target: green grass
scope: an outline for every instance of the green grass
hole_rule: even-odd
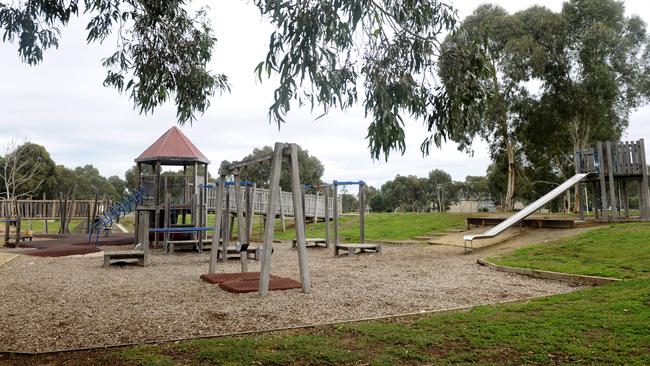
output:
[[[174,365],[335,365],[339,364],[360,365],[476,364],[485,365],[555,364],[650,365],[650,277],[647,272],[650,244],[648,239],[649,223],[610,226],[561,241],[518,250],[497,260],[501,263],[515,263],[535,268],[604,275],[613,274],[628,278],[623,282],[520,303],[477,307],[470,311],[406,317],[392,320],[355,323],[304,330],[286,331],[253,336],[220,338],[59,355],[54,361],[61,363],[77,360],[79,364]],[[11,364],[37,364],[44,361],[53,362],[53,355],[46,358],[9,358]],[[545,255],[526,255],[543,251]]]
[[[31,227],[33,232],[37,234],[43,233],[46,231],[44,230],[45,224],[43,220],[22,220],[21,221],[21,231],[23,232],[27,230],[30,226],[30,221],[31,221]],[[48,233],[57,233],[60,228],[60,221],[56,220],[49,220],[48,223]],[[77,227],[85,221],[83,220],[70,220],[69,228],[72,233],[77,232]],[[4,223],[2,226],[2,231],[4,231]],[[12,230],[13,233],[13,227]]]
[[[622,278],[629,278],[650,277],[650,224],[644,223],[632,223],[628,224],[617,224],[586,232],[572,238],[520,248],[511,253],[495,258],[487,258],[491,261],[501,265],[580,274]]]
[[[370,213],[365,216],[365,227],[366,239],[385,240],[406,240],[418,236],[429,234],[433,232],[443,232],[448,230],[465,228],[465,219],[469,214],[431,213]],[[345,242],[359,242],[359,215],[346,215],[339,218],[340,241]],[[295,238],[294,222],[293,217],[287,217],[285,221],[286,231],[282,232],[282,226],[279,218],[274,221],[275,239],[290,240]],[[306,229],[306,237],[325,237],[325,222],[318,223],[308,223]],[[260,216],[256,214],[253,221],[253,240],[260,240],[263,234],[263,228]],[[215,214],[208,214],[208,226],[214,226]],[[132,218],[123,218],[121,223],[132,228]],[[237,224],[235,220],[233,235],[237,234]],[[330,222],[330,229],[333,233],[333,222]],[[190,222],[191,218],[188,214],[186,222]],[[178,223],[182,222],[179,216]]]
[[[440,232],[452,229],[464,228],[467,215],[443,213],[370,213],[365,216],[365,235],[366,239],[385,240],[405,240],[435,232]],[[339,235],[342,242],[359,242],[359,216],[346,216],[339,217]],[[306,237],[325,237],[325,222],[320,222],[316,224],[307,224]],[[285,240],[295,238],[295,232],[292,227],[285,232],[281,232],[276,223],[276,238]],[[333,231],[333,222],[330,227]]]

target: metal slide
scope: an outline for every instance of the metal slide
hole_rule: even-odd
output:
[[[471,251],[473,249],[472,244],[473,240],[492,238],[498,235],[507,229],[515,225],[551,201],[559,196],[589,175],[591,173],[583,173],[575,175],[568,180],[551,191],[539,199],[499,224],[483,233],[474,235],[464,235],[465,248],[465,252]],[[467,245],[468,241],[470,244],[469,248]]]

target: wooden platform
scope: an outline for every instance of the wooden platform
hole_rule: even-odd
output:
[[[513,227],[528,227],[545,228],[568,229],[574,228],[577,226],[576,219],[568,218],[537,218],[533,217],[524,219]],[[472,226],[494,226],[499,224],[507,219],[507,217],[468,217],[466,220],[466,226],[468,229]]]
[[[349,244],[340,244],[336,245],[335,251],[335,255],[338,256],[340,251],[347,251],[348,256],[352,256],[356,253],[360,254],[368,252],[374,253],[381,254],[382,248],[381,244],[374,244],[366,243],[360,244],[352,243],[354,244],[347,243]]]
[[[307,248],[308,247],[319,247],[322,245],[324,248],[328,248],[328,244],[325,238],[306,238],[305,240]],[[292,244],[292,248],[295,248],[297,245],[297,240],[293,238]]]
[[[143,266],[147,266],[149,264],[149,260],[144,251],[142,250],[131,250],[127,251],[104,252],[104,266],[106,267],[115,262],[127,260],[137,260],[138,263]]]

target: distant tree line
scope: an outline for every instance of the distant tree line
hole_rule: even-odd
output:
[[[383,184],[379,190],[374,187],[368,187],[368,204],[373,212],[414,212],[447,211],[451,205],[463,200],[492,201],[499,193],[492,190],[487,178],[482,176],[467,176],[465,181],[453,181],[450,175],[443,170],[435,169],[430,172],[427,177],[418,177],[414,175],[403,176],[399,175]]]
[[[117,176],[103,177],[93,165],[85,165],[71,169],[61,165],[57,165],[43,146],[29,142],[18,144],[11,142],[6,148],[4,153],[0,158],[0,199],[40,199],[44,197],[51,199],[59,198],[61,193],[68,195],[73,195],[77,199],[93,199],[96,195],[100,198],[119,199],[127,192],[127,185],[126,181]]]

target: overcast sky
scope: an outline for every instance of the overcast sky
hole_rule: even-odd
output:
[[[320,111],[292,110],[280,131],[268,122],[267,111],[272,100],[273,82],[266,82],[261,85],[254,80],[253,68],[265,57],[271,28],[260,16],[256,8],[245,0],[222,0],[212,6],[210,14],[218,41],[213,58],[212,71],[228,74],[232,85],[232,93],[212,98],[210,109],[191,126],[187,125],[181,129],[214,164],[211,170],[214,174],[220,160],[237,160],[251,152],[253,148],[272,144],[276,141],[296,142],[318,157],[325,166],[324,181],[362,179],[377,187],[397,174],[425,176],[432,169],[439,168],[448,171],[455,180],[463,180],[466,175],[483,175],[489,163],[485,142],[476,142],[474,157],[457,151],[454,144],[448,144],[424,158],[418,148],[427,133],[418,121],[406,126],[407,150],[403,157],[394,151],[388,162],[371,160],[366,138],[368,122],[360,108],[343,112],[335,111],[317,120]],[[102,58],[109,55],[114,45],[85,45],[84,19],[75,21],[63,31],[59,48],[46,51],[44,63],[32,68],[20,62],[16,45],[0,43],[0,102],[1,118],[0,141],[5,145],[8,140],[16,137],[44,145],[57,163],[72,167],[87,164],[95,165],[103,175],[123,175],[136,157],[175,123],[175,109],[172,104],[159,108],[153,115],[143,116],[134,111],[128,98],[102,86],[105,70],[100,63]],[[650,137],[650,106],[632,113],[630,127],[625,136],[628,140]],[[511,12],[540,3],[556,11],[560,11],[562,1],[509,0],[496,2]],[[650,7],[647,0],[627,0],[626,14],[638,14],[650,23]],[[462,18],[471,13],[482,1],[455,1]]]

